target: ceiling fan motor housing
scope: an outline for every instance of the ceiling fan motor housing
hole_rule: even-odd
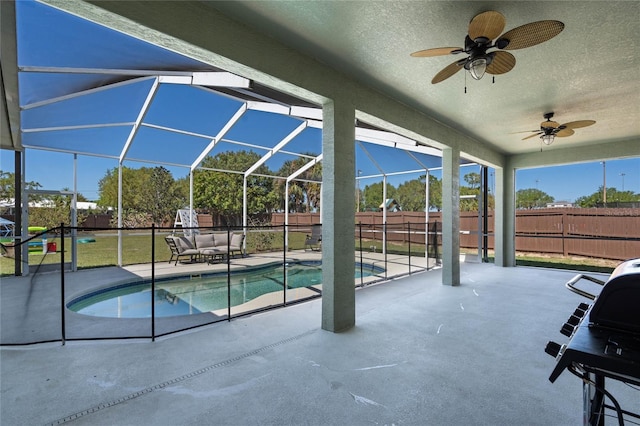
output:
[[[510,42],[511,41],[505,38],[501,38],[497,40],[496,39],[495,46],[496,48],[501,49],[505,49],[508,45]]]
[[[491,47],[491,40],[485,37],[478,37],[473,41],[468,34],[465,38],[465,48],[464,52],[470,55],[464,60],[464,68],[469,71],[473,63],[473,62],[479,59],[485,59],[486,63],[486,66],[490,65],[495,54],[485,52]]]

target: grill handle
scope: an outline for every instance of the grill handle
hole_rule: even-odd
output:
[[[578,274],[568,281],[565,285],[569,290],[584,297],[593,300],[598,296],[578,288],[574,285],[580,280],[585,279],[592,282],[604,286],[605,282],[596,278],[586,275],[582,274]]]

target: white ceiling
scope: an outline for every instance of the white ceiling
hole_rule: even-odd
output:
[[[596,120],[595,126],[578,129],[573,136],[556,140],[547,150],[640,139],[640,1],[558,1],[554,2],[498,1],[383,1],[235,1],[231,2],[205,1],[209,6],[267,35],[418,109],[474,138],[492,145],[505,154],[516,154],[540,151],[540,138],[521,139],[529,134],[513,133],[538,129],[544,113],[553,111],[559,123],[581,120]],[[465,72],[460,72],[442,83],[430,84],[434,75],[461,56],[453,55],[429,58],[415,58],[408,56],[414,51],[438,47],[463,47],[469,21],[477,14],[489,10],[497,10],[506,17],[505,31],[538,20],[560,20],[566,28],[556,37],[542,44],[524,49],[511,51],[518,61],[512,71],[496,77],[493,84],[489,75],[477,82],[467,76],[465,93]]]

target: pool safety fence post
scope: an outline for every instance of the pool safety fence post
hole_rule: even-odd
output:
[[[230,247],[230,240],[231,234],[230,236],[231,231],[229,226],[227,226],[227,256],[226,254],[227,262],[227,299],[228,317],[228,321],[231,322],[231,291],[230,287],[231,283],[231,272]]]
[[[384,255],[385,275],[385,281],[387,278],[387,272],[388,268],[387,259],[387,254],[388,252],[386,243],[387,241],[387,222],[383,222],[383,251]]]
[[[283,306],[287,306],[287,257],[286,259],[287,253],[287,232],[288,234],[287,224],[283,224]]]
[[[424,233],[425,231],[425,251],[426,269],[428,272],[429,268],[429,223],[425,221]]]
[[[435,261],[435,265],[438,266],[438,221],[436,220],[433,225],[433,257]]]
[[[362,244],[362,223],[360,222],[358,223],[359,239],[359,247],[360,267],[360,281],[361,281],[360,285],[362,286],[364,285],[363,276],[363,265]]]
[[[432,231],[432,229],[431,229],[434,225],[434,223],[432,224],[427,223],[427,232],[429,237],[427,247],[428,253],[432,254],[432,253],[434,250],[433,237],[431,237]],[[435,263],[434,261],[434,265],[435,267]]]
[[[65,273],[64,269],[65,259],[65,247],[64,240],[65,232],[64,223],[61,223],[60,229],[61,235],[61,274],[60,278],[61,286],[61,335],[62,345],[65,345],[66,337],[65,310]]]
[[[439,243],[438,238],[439,230],[438,221],[435,221],[434,225],[434,229],[433,244],[434,249],[435,265],[438,266],[442,263],[439,257]]]
[[[151,232],[151,295],[151,337],[152,341],[155,341],[155,223],[152,223]]]
[[[411,237],[410,222],[407,222],[407,226],[408,244],[408,259],[409,275],[411,275]]]

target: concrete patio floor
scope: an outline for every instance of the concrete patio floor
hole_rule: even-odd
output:
[[[419,273],[357,290],[357,326],[346,332],[337,334],[320,330],[321,299],[191,330],[154,341],[146,340],[53,343],[22,347],[3,347],[0,353],[1,368],[0,421],[1,425],[70,424],[105,425],[177,425],[196,424],[241,425],[575,425],[582,424],[582,386],[580,380],[565,371],[553,385],[547,380],[556,362],[543,351],[548,340],[565,341],[558,329],[583,299],[563,286],[576,272],[521,267],[504,269],[490,264],[462,263],[460,287],[442,286],[440,269]],[[625,410],[640,411],[640,399],[636,390],[613,381],[609,388]],[[590,274],[606,281],[606,275]]]

